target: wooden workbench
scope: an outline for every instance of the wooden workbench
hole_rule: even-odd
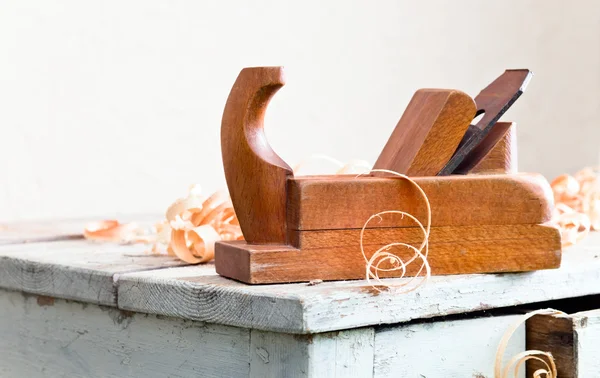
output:
[[[506,329],[519,315],[511,310],[513,306],[560,299],[600,294],[600,235],[592,235],[580,245],[566,250],[561,269],[524,273],[434,277],[416,292],[400,295],[374,291],[363,281],[327,282],[312,286],[301,284],[249,286],[218,276],[213,265],[187,266],[172,258],[147,255],[148,246],[93,243],[79,238],[84,221],[7,225],[0,230],[0,369],[1,377],[60,377],[64,376],[105,377],[281,377],[492,377],[494,355],[500,338]],[[512,338],[508,356],[525,350],[525,327]],[[401,280],[389,279],[391,285]]]

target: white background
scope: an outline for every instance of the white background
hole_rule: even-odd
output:
[[[474,95],[507,68],[531,68],[535,75],[528,89],[504,119],[518,122],[520,169],[552,176],[598,162],[600,137],[600,2],[593,0],[565,1],[480,0],[382,1],[282,1],[110,0],[106,1],[0,0],[0,208],[0,219],[47,218],[163,211],[172,200],[185,193],[190,183],[200,182],[208,192],[224,186],[220,152],[219,128],[224,102],[239,70],[244,66],[285,65],[288,84],[278,93],[270,106],[266,126],[272,146],[291,165],[314,153],[324,153],[341,160],[360,159],[374,161],[415,90],[421,87],[457,88]]]

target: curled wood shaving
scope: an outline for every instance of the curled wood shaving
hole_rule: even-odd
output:
[[[156,224],[151,231],[144,230],[134,223],[126,223],[122,224],[115,220],[111,220],[96,222],[87,226],[83,234],[88,240],[108,241],[126,243],[141,243],[152,244],[152,252],[158,254],[166,247],[166,253],[191,264],[208,262],[214,258],[214,245],[217,240],[242,240],[243,238],[239,224],[229,197],[226,193],[219,191],[206,198],[202,197],[200,186],[193,184],[185,198],[178,199],[167,209],[165,220]]]
[[[536,350],[531,350],[522,352],[512,357],[506,365],[502,368],[502,362],[508,342],[516,330],[528,319],[536,315],[548,315],[569,316],[563,312],[552,309],[541,309],[527,314],[520,318],[509,327],[503,336],[497,350],[494,369],[494,378],[504,378],[517,377],[520,369],[526,361],[531,359],[539,361],[544,364],[544,368],[536,370],[533,374],[531,378],[557,378],[557,368],[553,356],[548,352]]]
[[[367,162],[363,160],[351,160],[340,168],[335,174],[355,174],[368,173],[372,169],[371,165]]]
[[[569,246],[575,244],[584,238],[592,230],[596,231],[600,230],[600,178],[598,175],[598,168],[594,168],[589,167],[583,169],[572,176],[567,174],[560,175],[551,182],[551,186],[554,194],[555,206],[552,221],[561,231],[562,241],[563,246]]]
[[[394,288],[408,287],[401,292],[406,293],[415,290],[427,281],[431,275],[431,270],[427,259],[428,253],[428,248],[431,220],[431,207],[427,196],[420,186],[416,182],[405,175],[389,170],[376,169],[370,172],[383,172],[392,174],[402,178],[408,181],[418,189],[423,198],[427,208],[427,226],[425,227],[417,218],[410,214],[402,211],[396,210],[384,211],[373,215],[366,221],[361,230],[360,237],[360,248],[366,263],[366,280],[376,291],[381,291],[380,287],[387,289],[391,287],[383,283],[379,276],[379,272],[387,272],[400,270],[401,274],[400,278],[404,278],[408,266],[415,261],[419,260],[421,264],[417,273],[409,280],[399,285],[395,285]],[[400,214],[402,217],[406,216],[416,223],[418,227],[423,231],[424,238],[419,248],[403,242],[392,242],[376,250],[369,259],[364,248],[364,233],[369,223],[374,219],[382,220],[382,216],[388,214]],[[399,247],[406,248],[413,252],[412,256],[406,262],[397,254],[393,253],[392,250]],[[421,276],[425,269],[425,275],[416,284],[409,286],[413,281]],[[375,280],[377,285],[371,284],[371,279]],[[387,266],[387,269],[381,266]]]
[[[86,239],[102,241],[113,241],[117,240],[126,243],[134,241],[144,236],[145,232],[140,226],[135,223],[121,223],[116,220],[102,220],[104,221],[99,221],[88,224],[84,229],[84,236]]]
[[[405,276],[408,266],[417,260],[421,262],[418,272],[410,279],[398,286],[394,285],[395,289],[406,287],[402,292],[409,292],[416,289],[426,282],[431,275],[431,270],[427,259],[431,217],[431,210],[429,200],[420,186],[414,181],[405,175],[390,170],[373,170],[368,162],[361,160],[354,160],[345,164],[338,160],[325,155],[313,155],[298,164],[292,169],[296,175],[310,162],[316,160],[324,160],[338,167],[336,174],[364,174],[372,172],[382,172],[389,173],[407,180],[418,189],[426,204],[428,213],[427,223],[426,227],[411,214],[397,210],[384,211],[373,215],[366,221],[361,230],[360,237],[360,248],[366,263],[366,269],[365,278],[372,288],[380,292],[382,288],[388,290],[389,286],[383,283],[379,276],[379,272],[401,271],[400,279]],[[364,245],[364,234],[370,222],[376,219],[382,220],[382,216],[396,214],[410,218],[423,231],[424,239],[419,248],[403,242],[392,242],[378,249],[368,258]],[[405,261],[393,249],[404,248],[412,252],[412,256]],[[422,278],[417,283],[410,286],[418,277]],[[420,276],[424,271],[424,276]]]

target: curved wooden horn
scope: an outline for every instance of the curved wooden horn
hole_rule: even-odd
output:
[[[230,92],[223,114],[221,130],[221,142],[223,163],[230,196],[244,236],[248,243],[272,244],[286,244],[286,205],[287,201],[286,184],[287,178],[293,175],[292,169],[274,152],[268,143],[263,127],[264,115],[270,99],[285,83],[282,67],[258,67],[242,69]]]

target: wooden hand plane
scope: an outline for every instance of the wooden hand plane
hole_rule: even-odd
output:
[[[428,261],[433,275],[528,271],[560,267],[561,243],[559,230],[547,225],[553,209],[553,195],[548,183],[540,174],[516,173],[514,159],[516,148],[513,123],[497,122],[499,117],[524,89],[522,82],[529,79],[529,70],[508,71],[487,88],[474,100],[466,94],[457,90],[423,89],[416,93],[383,151],[375,167],[407,174],[423,189],[429,199],[432,211]],[[427,216],[425,204],[417,189],[405,179],[384,174],[315,176],[295,177],[291,169],[269,146],[263,128],[263,118],[270,99],[285,83],[282,67],[255,67],[242,70],[232,88],[224,110],[221,131],[222,156],[227,184],[245,241],[221,241],[215,245],[215,269],[221,275],[251,284],[298,282],[320,279],[327,280],[365,279],[365,261],[359,246],[360,230],[371,215],[388,210],[401,210],[424,220]],[[367,254],[395,240],[419,245],[424,235],[412,220],[391,214],[369,225],[364,234],[364,243]],[[381,278],[399,276],[399,270],[380,273]],[[470,123],[483,110],[487,113],[474,127]],[[417,274],[419,266],[409,267],[406,276]],[[493,129],[500,130],[488,138]],[[480,144],[488,137],[486,147]]]

